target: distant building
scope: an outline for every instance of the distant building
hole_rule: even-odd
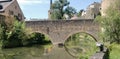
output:
[[[111,7],[115,9],[116,6],[114,5],[117,4],[118,6],[116,10],[119,9],[120,11],[120,3],[119,5],[120,1],[120,0],[102,0],[101,7],[101,12],[102,16],[105,16],[106,14],[107,9],[111,6],[113,6]]]
[[[83,11],[80,18],[83,19],[93,19],[99,14],[100,14],[101,3],[95,2],[93,3],[87,7],[86,11]]]
[[[80,19],[80,17],[78,17],[75,13],[75,15],[73,15],[73,18],[72,16],[70,20],[73,20]]]
[[[65,14],[64,15],[64,19],[68,19],[66,20],[70,19],[69,15]]]
[[[24,21],[25,18],[23,13],[17,1],[18,0],[0,0],[0,20],[5,19],[5,21],[13,21],[11,20],[15,18],[20,21]]]
[[[48,19],[51,19],[52,9],[52,3],[53,5],[52,0],[50,0],[50,10],[48,10]]]

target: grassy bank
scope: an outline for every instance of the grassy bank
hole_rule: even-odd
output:
[[[109,56],[109,59],[120,59],[120,45],[115,43],[113,45],[112,43],[109,47],[110,52]]]

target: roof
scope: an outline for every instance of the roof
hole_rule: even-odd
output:
[[[0,10],[0,12],[4,12],[4,11],[9,5],[15,1],[16,0],[0,0],[0,7],[2,7]]]

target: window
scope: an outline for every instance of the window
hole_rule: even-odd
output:
[[[4,6],[0,5],[0,9],[3,9],[3,7]]]
[[[0,24],[2,24],[2,23],[5,18],[5,16],[1,15],[0,16]]]

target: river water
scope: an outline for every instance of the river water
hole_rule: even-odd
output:
[[[66,51],[64,47],[59,48],[54,46],[46,48],[44,46],[38,45],[34,45],[36,46],[28,47],[22,47],[14,48],[4,49],[1,51],[0,52],[0,59],[76,59],[76,58],[72,56]]]

